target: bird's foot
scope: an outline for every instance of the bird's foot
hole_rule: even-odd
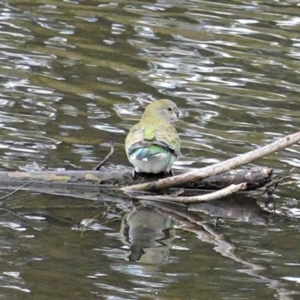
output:
[[[173,170],[171,168],[169,171],[165,171],[164,173],[165,175],[174,176],[175,174]]]
[[[136,176],[137,172],[134,168],[131,173],[132,173],[133,180]]]

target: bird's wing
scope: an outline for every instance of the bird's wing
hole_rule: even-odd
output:
[[[129,151],[130,147],[131,149],[136,148],[134,145],[138,146],[138,144],[142,144],[144,140],[144,131],[145,127],[142,124],[138,123],[132,127],[129,132],[126,138],[125,143],[125,147],[126,151]]]
[[[180,140],[178,134],[176,130],[170,123],[147,125],[138,123],[132,127],[128,134],[126,138],[125,145],[126,149],[132,149],[137,148],[144,144],[148,144],[150,143],[158,145],[164,148],[169,148],[174,152],[176,156],[180,156]]]
[[[180,148],[181,146],[180,139],[176,130],[171,124],[167,123],[162,126],[157,126],[155,138],[156,141],[166,144],[171,150],[173,150],[176,156],[180,156]]]

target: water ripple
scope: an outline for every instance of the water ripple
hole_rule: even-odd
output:
[[[192,0],[144,2],[138,1],[123,2],[79,1],[15,1],[10,0],[0,4],[0,109],[0,168],[7,170],[35,170],[51,168],[90,169],[109,148],[108,140],[114,139],[116,155],[112,156],[107,169],[128,168],[129,163],[124,152],[124,137],[129,128],[139,120],[146,105],[154,100],[167,97],[175,101],[186,114],[176,125],[182,141],[182,157],[178,168],[205,166],[257,148],[299,129],[299,94],[300,90],[299,67],[299,25],[300,5],[294,1],[218,1]],[[34,290],[39,299],[51,294],[53,298],[67,299],[71,295],[84,299],[94,295],[109,299],[172,298],[217,298],[258,299],[268,294],[279,298],[284,287],[292,293],[295,288],[289,281],[297,282],[297,271],[285,264],[299,261],[296,236],[299,230],[290,220],[278,221],[278,216],[269,222],[266,231],[247,222],[241,226],[226,220],[226,224],[210,231],[214,235],[206,240],[195,239],[195,231],[177,230],[177,241],[172,250],[172,264],[154,265],[128,262],[129,246],[122,246],[118,233],[119,219],[113,223],[104,218],[107,208],[97,202],[98,213],[88,204],[70,202],[66,205],[65,199],[36,194],[22,194],[19,200],[15,194],[6,204],[28,216],[26,226],[3,215],[1,221],[1,261],[3,269],[1,280],[11,293],[29,292],[38,277],[41,284]],[[299,166],[300,145],[295,145],[253,164],[271,166],[279,173],[288,173]],[[105,234],[100,230],[91,230],[79,236],[72,225],[95,215],[113,229],[113,234]],[[285,201],[287,214],[298,218],[299,210],[297,190],[287,187],[288,197],[275,190],[275,198],[280,204]],[[19,298],[20,294],[0,293],[3,298]],[[206,225],[213,223],[212,219],[201,215]],[[36,214],[44,216],[42,231],[39,218],[35,219]],[[251,200],[263,200],[260,194]],[[225,249],[222,256],[215,249]],[[253,262],[262,264],[256,270]],[[23,274],[27,284],[22,281]]]

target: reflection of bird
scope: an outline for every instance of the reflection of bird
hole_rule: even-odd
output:
[[[180,155],[180,138],[175,128],[170,124],[178,119],[180,112],[175,103],[167,99],[163,99],[154,102],[148,105],[139,123],[138,123],[132,127],[127,136],[125,142],[125,148],[128,159],[133,165],[135,169],[135,172],[156,173],[164,172],[169,173],[173,164],[178,158]]]
[[[128,212],[127,212],[122,221],[120,230],[122,242],[126,245],[130,246],[130,253],[128,257],[129,261],[140,261],[146,263],[162,263],[169,259],[171,245],[175,235],[174,223],[171,217],[167,214],[158,211],[154,208],[146,205],[138,205]]]

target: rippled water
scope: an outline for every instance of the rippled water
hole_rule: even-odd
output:
[[[117,155],[112,157],[110,167],[129,167],[123,148],[125,134],[141,115],[146,104],[156,99],[169,97],[185,111],[185,118],[179,122],[178,128],[183,144],[181,161],[191,167],[199,167],[223,160],[248,151],[299,130],[300,90],[299,62],[300,56],[300,6],[298,1],[167,1],[42,1],[2,1],[0,5],[0,162],[3,170],[26,170],[37,166],[43,169],[91,169],[109,150],[109,140],[114,139]],[[135,208],[117,199],[108,199],[110,204],[20,191],[2,202],[2,207],[11,209],[17,216],[2,209],[0,221],[0,298],[9,299],[299,299],[299,263],[300,259],[298,185],[294,184],[275,191],[276,213],[266,211],[261,193],[233,196],[223,201],[192,207],[189,212],[173,208]],[[298,173],[300,147],[296,145],[251,164],[272,167],[279,174]],[[85,224],[92,218],[96,219],[89,229],[81,233],[80,223]],[[216,226],[217,216],[223,220]]]

